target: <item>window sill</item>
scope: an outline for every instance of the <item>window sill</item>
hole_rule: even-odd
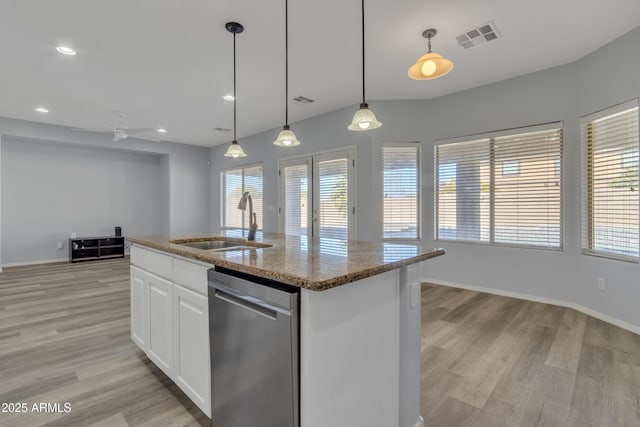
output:
[[[585,255],[590,256],[607,259],[616,261],[620,261],[629,263],[640,264],[640,259],[636,257],[613,254],[609,253],[590,250],[587,249],[583,249],[582,254]]]
[[[500,243],[496,243],[481,241],[453,240],[439,239],[435,239],[433,243],[446,243],[467,244],[472,245],[494,247],[498,248],[515,249],[527,249],[549,251],[560,252],[564,252],[563,246],[557,247],[549,247],[532,245],[516,244]]]

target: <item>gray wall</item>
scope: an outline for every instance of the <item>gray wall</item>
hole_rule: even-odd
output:
[[[159,156],[154,167],[159,171],[155,185],[161,188],[159,203],[148,221],[155,225],[152,233],[178,233],[207,230],[209,226],[209,185],[208,148],[165,142],[158,143],[132,139],[115,143],[110,135],[105,135],[71,131],[63,127],[6,118],[0,118],[0,132],[4,140],[28,141],[51,145],[103,150],[104,156],[109,157],[108,151],[115,151],[135,156],[139,154]],[[16,246],[14,241],[7,236],[7,218],[2,218],[2,227],[5,233],[0,236],[4,250],[2,264],[17,262],[36,262],[52,258],[42,258],[34,249],[29,256],[11,253]],[[119,183],[123,192],[135,190],[138,185],[134,180]],[[56,201],[65,199],[65,188],[53,190],[52,196]],[[4,159],[2,163],[3,167],[11,167],[13,161]],[[61,172],[54,169],[51,173],[54,181]],[[33,247],[40,246],[44,241],[33,243]],[[5,199],[5,194],[0,194],[0,200]],[[5,200],[3,210],[7,209]],[[0,170],[0,176],[6,174]],[[132,234],[125,229],[125,233]],[[37,224],[32,225],[37,229]]]
[[[162,233],[169,233],[171,228],[170,225],[170,218],[171,206],[170,191],[169,191],[171,183],[170,176],[170,166],[169,155],[161,155],[160,159],[161,169],[160,167],[161,173],[160,180],[162,189],[163,189],[162,193],[161,208],[159,212],[161,219],[162,228],[161,229]]]
[[[2,223],[2,197],[0,197],[0,272],[2,272],[2,246],[1,242],[2,242],[2,229],[1,225]],[[2,143],[3,137],[1,133],[0,134],[0,166],[2,162]],[[2,174],[0,173],[0,190],[2,186]],[[0,171],[1,173],[1,165],[0,167]],[[1,189],[0,192],[1,194]]]
[[[248,158],[236,160],[223,158],[226,145],[211,149],[211,228],[219,228],[219,174],[222,169],[238,165],[263,162],[265,183],[265,231],[277,231],[277,159],[353,145],[357,146],[358,169],[357,176],[357,239],[380,241],[382,209],[379,159],[381,142],[421,141],[423,148],[423,245],[447,248],[447,255],[424,264],[423,276],[447,282],[475,286],[575,303],[640,327],[640,311],[636,308],[640,295],[640,265],[581,255],[581,146],[579,116],[640,96],[640,80],[637,73],[640,63],[637,48],[640,43],[640,27],[577,62],[432,100],[370,102],[384,127],[369,134],[350,133],[346,128],[356,106],[293,124],[292,128],[302,142],[302,146],[283,150],[271,145],[278,129],[239,141],[248,153]],[[436,140],[549,122],[564,121],[564,251],[552,251],[509,248],[433,241],[434,218],[433,201],[433,144]],[[599,291],[596,286],[598,276],[606,279],[606,291]],[[438,84],[434,81],[415,84]]]
[[[72,231],[79,236],[113,235],[115,226],[121,226],[127,235],[158,234],[162,232],[162,221],[158,214],[162,209],[161,158],[155,155],[123,152],[48,143],[41,143],[5,138],[2,145],[2,242],[5,265],[40,260],[51,260],[68,257],[68,239]],[[62,250],[57,248],[58,241],[64,242]]]

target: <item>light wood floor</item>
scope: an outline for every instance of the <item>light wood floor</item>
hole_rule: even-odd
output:
[[[574,311],[558,307],[472,292],[425,285],[423,289],[423,327],[422,412],[427,427],[493,426],[640,426],[640,337]],[[113,260],[100,262],[11,268],[0,274],[0,402],[27,402],[30,410],[34,402],[71,402],[72,413],[0,414],[0,426],[207,426],[209,421],[171,381],[148,360],[129,339],[129,260]]]
[[[0,414],[0,426],[92,426],[109,427],[132,426],[207,426],[210,420],[130,341],[129,260],[115,260],[69,264],[54,264],[6,269],[0,276],[0,402],[27,402],[30,410],[33,403],[46,402],[71,402],[71,413],[54,413]]]
[[[640,336],[634,334],[570,309],[469,291],[424,285],[422,297],[423,318],[422,323],[422,412],[428,427],[445,426],[523,426],[581,426],[640,426]]]

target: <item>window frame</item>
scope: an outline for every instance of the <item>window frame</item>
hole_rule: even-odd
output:
[[[231,167],[220,170],[220,231],[236,230],[236,227],[229,226],[225,226],[226,215],[225,208],[226,204],[225,183],[225,174],[231,171],[242,170],[242,192],[244,195],[245,187],[245,170],[257,167],[261,167],[263,207],[261,217],[264,223],[264,167],[262,162],[255,163]],[[241,230],[248,228],[244,213],[242,216],[242,226]],[[263,231],[264,227],[264,224],[258,224],[258,231]]]
[[[422,240],[422,167],[422,144],[419,142],[383,142],[380,151],[381,178],[382,217],[382,240],[385,242],[414,242]],[[416,208],[416,237],[406,238],[384,238],[385,219],[384,214],[384,184],[385,180],[384,173],[384,149],[388,147],[409,147],[417,149],[416,158]]]
[[[434,213],[433,230],[434,242],[454,243],[520,249],[528,249],[560,252],[564,252],[564,219],[565,215],[564,202],[565,193],[564,174],[564,136],[565,132],[564,121],[556,121],[540,124],[506,129],[439,140],[434,141],[434,157],[433,161],[434,191],[433,195],[434,201]],[[489,241],[454,239],[444,239],[439,237],[438,229],[439,207],[438,199],[439,191],[439,175],[437,149],[441,146],[456,143],[470,142],[486,140],[492,145],[497,138],[544,131],[558,129],[561,135],[560,148],[559,174],[555,173],[556,169],[554,163],[554,176],[558,178],[560,185],[560,202],[559,207],[560,211],[559,232],[559,246],[555,247],[515,243],[505,243],[493,241],[495,233],[495,225],[493,219],[490,219]],[[493,164],[494,175],[501,173],[501,167],[499,171],[497,165]],[[489,218],[493,218],[491,212]]]
[[[640,136],[640,103],[638,97],[633,99],[620,103],[581,117],[580,122],[581,143],[582,157],[581,162],[582,176],[581,234],[581,250],[583,255],[638,264],[640,263],[640,254],[638,257],[630,256],[597,250],[589,248],[589,243],[590,237],[593,233],[590,226],[592,222],[589,212],[589,201],[590,197],[589,186],[589,157],[588,152],[589,148],[588,133],[588,127],[589,123],[630,109],[637,108],[638,119],[639,127],[638,131]],[[640,137],[638,143],[637,167],[640,172]],[[638,211],[639,213],[639,229],[640,227],[640,199],[639,201]],[[621,169],[629,168],[623,165],[623,161],[621,158]]]

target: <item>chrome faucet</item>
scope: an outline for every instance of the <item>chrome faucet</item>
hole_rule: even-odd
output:
[[[253,207],[252,198],[249,192],[247,190],[243,195],[238,205],[238,209],[245,211],[247,206],[247,200],[249,207],[249,229],[247,239],[249,241],[255,241],[256,233],[258,226],[257,221],[257,217],[255,213],[253,213]],[[243,228],[243,235],[244,233],[244,226]]]

